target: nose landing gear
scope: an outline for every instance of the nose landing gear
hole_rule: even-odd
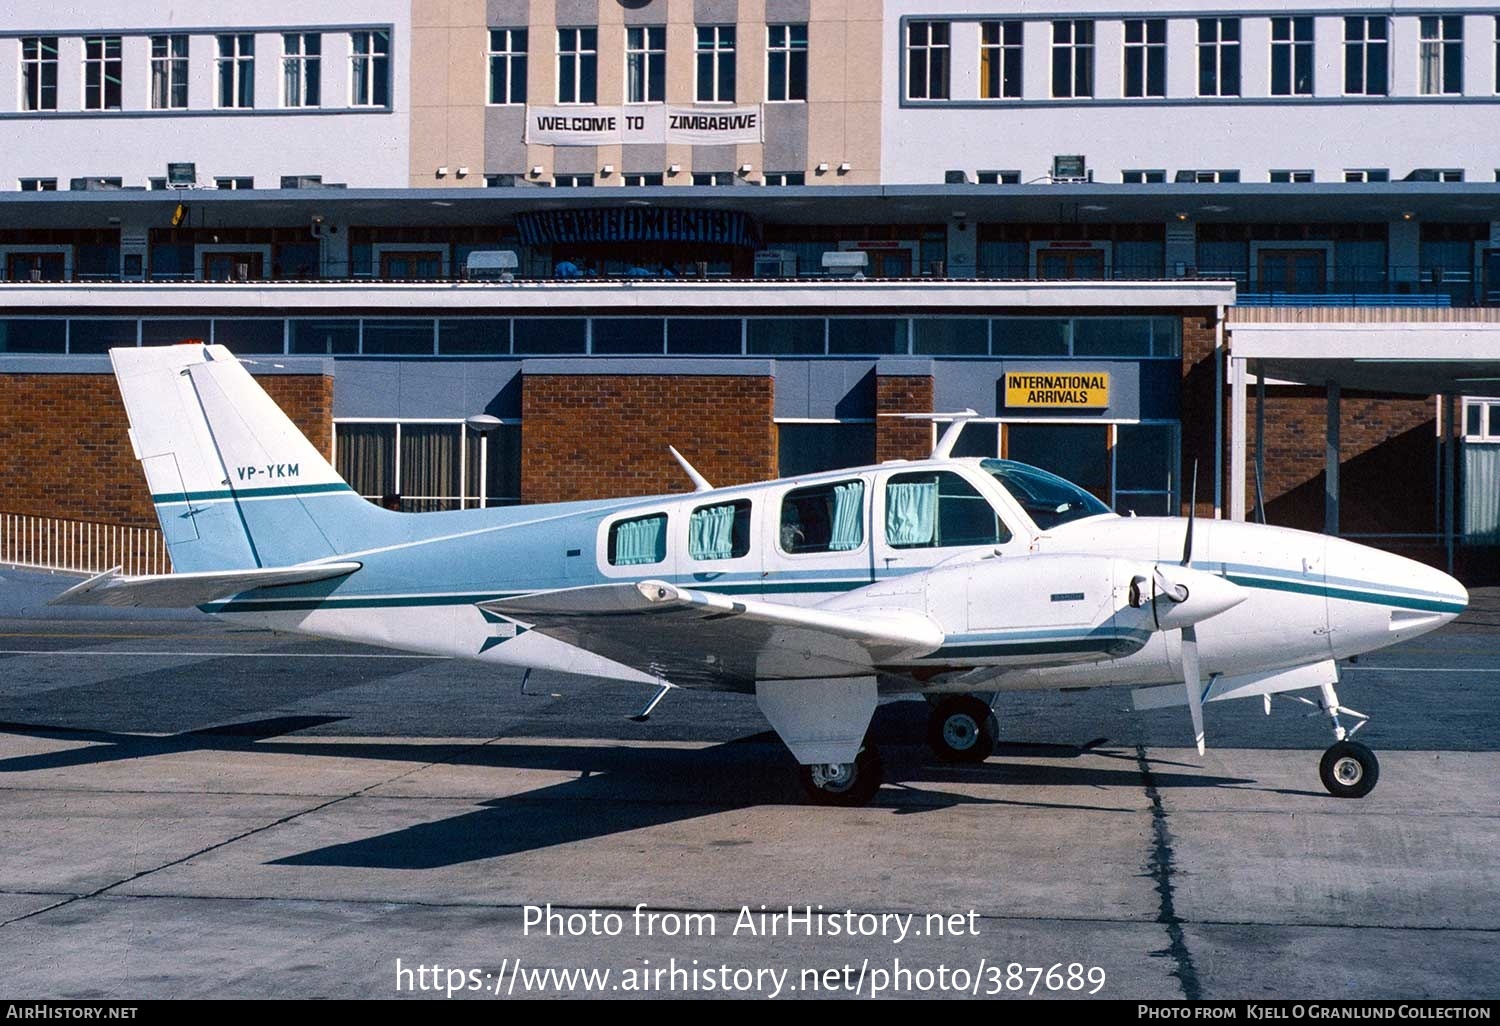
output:
[[[1320,762],[1320,779],[1331,795],[1342,798],[1362,798],[1373,790],[1379,778],[1379,764],[1373,751],[1361,743],[1352,740],[1353,735],[1368,721],[1369,717],[1355,710],[1340,706],[1336,691],[1330,683],[1321,686],[1320,710],[1330,717],[1336,742],[1326,750]],[[1355,718],[1359,721],[1346,731],[1340,720],[1340,713]]]
[[[996,720],[990,704],[972,695],[953,695],[941,699],[934,705],[930,714],[927,735],[928,744],[939,760],[952,763],[980,763],[993,753],[998,732]]]

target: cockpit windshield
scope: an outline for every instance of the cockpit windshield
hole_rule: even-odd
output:
[[[982,468],[996,478],[1041,529],[1046,530],[1068,522],[1111,512],[1107,506],[1086,490],[1058,476],[1029,465],[1008,460],[988,459],[981,462]]]

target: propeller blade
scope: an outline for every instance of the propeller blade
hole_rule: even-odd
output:
[[[1194,626],[1188,626],[1181,629],[1181,648],[1184,684],[1186,689],[1187,703],[1190,711],[1197,749],[1200,756],[1204,756],[1206,747],[1203,720],[1201,678],[1196,632]]]
[[[1183,556],[1180,564],[1185,567],[1190,565],[1191,559],[1193,539],[1193,532],[1196,510],[1196,492],[1198,472],[1198,463],[1195,459],[1193,466],[1193,470],[1188,521],[1185,533]]]

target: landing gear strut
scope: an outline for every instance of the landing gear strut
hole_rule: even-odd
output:
[[[1362,798],[1373,790],[1379,778],[1379,764],[1372,750],[1351,738],[1369,718],[1363,714],[1339,705],[1337,694],[1331,684],[1324,684],[1321,689],[1320,708],[1331,717],[1336,742],[1326,750],[1320,762],[1320,777],[1326,789],[1337,798]],[[1340,720],[1340,712],[1358,719],[1354,727],[1346,731]]]
[[[883,766],[878,750],[872,742],[866,739],[853,763],[802,765],[800,770],[803,787],[812,802],[821,805],[850,807],[864,805],[875,795],[883,781]]]
[[[995,717],[988,703],[972,695],[956,695],[943,698],[934,705],[930,714],[927,735],[928,744],[939,760],[955,763],[981,763],[993,753],[998,731]]]

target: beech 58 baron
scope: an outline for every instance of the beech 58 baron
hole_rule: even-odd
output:
[[[995,744],[994,702],[1005,691],[1127,686],[1138,709],[1186,705],[1201,754],[1205,703],[1296,692],[1330,718],[1335,740],[1320,762],[1321,781],[1337,797],[1364,797],[1377,782],[1378,760],[1352,736],[1368,718],[1338,703],[1336,661],[1431,631],[1461,614],[1469,598],[1457,580],[1416,562],[1324,535],[1238,522],[1117,516],[1088,492],[1043,470],[1004,460],[950,458],[963,417],[945,432],[930,458],[715,489],[682,460],[696,491],[668,496],[416,514],[386,511],[357,496],[228,351],[219,345],[113,349],[111,358],[175,572],[156,576],[99,575],[58,596],[57,604],[193,607],[264,627],[504,665],[634,681],[658,687],[640,719],[674,686],[750,693],[798,762],[810,797],[829,804],[865,803],[882,783],[881,760],[866,732],[880,698],[918,694],[930,700],[929,744],[947,761],[982,761]]]

